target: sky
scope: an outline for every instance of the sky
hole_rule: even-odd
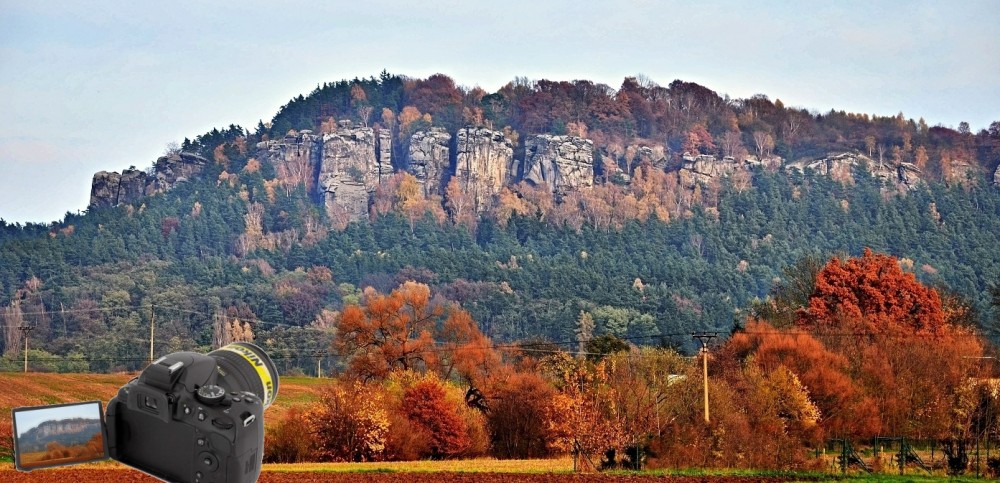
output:
[[[587,79],[617,88],[625,77],[641,74],[663,86],[677,79],[698,83],[737,99],[761,93],[786,105],[824,112],[831,110],[923,118],[930,124],[954,127],[966,120],[976,132],[1000,117],[1000,1],[949,1],[666,1],[509,0],[504,2],[368,0],[364,2],[269,1],[157,2],[116,1],[0,0],[0,219],[10,222],[52,222],[87,208],[93,173],[150,167],[168,145],[233,123],[249,128],[269,119],[292,97],[308,93],[323,82],[377,75],[383,70],[416,78],[444,72],[461,85],[494,91],[516,77],[557,80]]]

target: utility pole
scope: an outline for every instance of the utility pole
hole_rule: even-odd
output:
[[[313,355],[317,358],[317,378],[322,378],[322,371],[321,367],[322,359],[326,352],[316,350],[318,351],[313,351]]]
[[[150,365],[154,360],[154,350],[153,346],[154,342],[155,315],[155,305],[151,304],[151,316],[150,329],[149,352],[149,359]]]
[[[717,332],[697,332],[692,334],[692,337],[700,342],[702,346],[700,351],[703,357],[703,374],[704,396],[704,419],[706,423],[710,423],[708,383],[708,371],[707,367],[708,353],[708,344],[719,335]]]
[[[22,325],[17,328],[22,331],[24,340],[24,372],[27,373],[28,371],[28,343],[29,335],[30,331],[35,328],[30,326],[25,325]]]

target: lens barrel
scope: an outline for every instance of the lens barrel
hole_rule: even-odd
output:
[[[278,393],[279,382],[278,373],[272,361],[266,353],[256,345],[245,342],[235,342],[207,354],[216,359],[221,371],[219,383],[232,391],[248,391],[256,395],[260,398],[265,409],[273,403]]]

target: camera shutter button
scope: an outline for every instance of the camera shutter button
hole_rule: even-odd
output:
[[[220,403],[226,397],[226,392],[224,388],[216,385],[206,385],[200,387],[195,394],[197,399],[201,402],[207,405],[215,405]]]

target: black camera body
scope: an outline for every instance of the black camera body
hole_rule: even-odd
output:
[[[167,481],[199,483],[232,483],[255,482],[260,475],[264,440],[263,413],[277,395],[278,383],[277,372],[269,358],[255,345],[236,342],[206,355],[190,352],[179,352],[163,357],[146,368],[139,376],[123,386],[107,406],[106,419],[110,457]]]

